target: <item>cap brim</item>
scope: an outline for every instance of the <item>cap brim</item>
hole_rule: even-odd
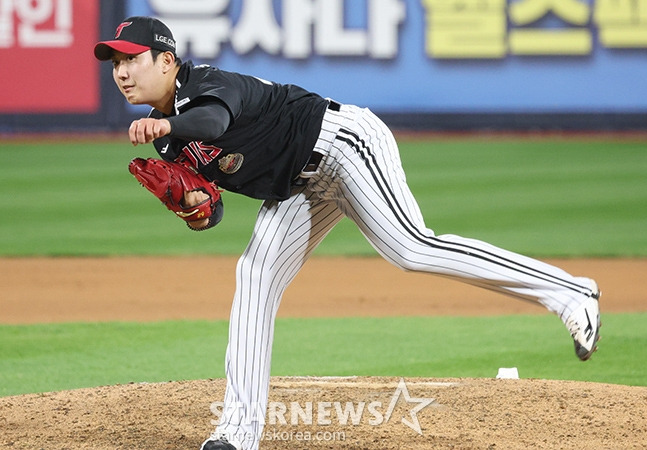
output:
[[[121,40],[113,40],[111,41],[103,41],[96,44],[94,50],[94,54],[97,59],[103,61],[111,59],[114,51],[117,51],[126,54],[131,54],[133,55],[142,53],[150,49],[150,47]]]

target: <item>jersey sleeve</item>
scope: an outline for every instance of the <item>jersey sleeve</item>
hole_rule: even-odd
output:
[[[201,102],[177,115],[166,118],[171,125],[171,131],[170,136],[181,138],[188,140],[211,141],[221,136],[229,126],[230,122],[230,113],[228,109],[221,100],[215,98],[201,97],[193,103]]]

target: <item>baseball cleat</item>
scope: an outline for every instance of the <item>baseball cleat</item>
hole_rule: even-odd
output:
[[[599,329],[601,325],[599,307],[599,300],[601,293],[594,281],[593,294],[589,297],[576,309],[571,314],[565,323],[574,341],[575,352],[580,360],[584,361],[588,360],[597,349],[597,343],[599,339]]]
[[[200,450],[237,450],[235,446],[234,446],[224,439],[219,439],[215,440],[213,439],[209,439],[203,443]]]

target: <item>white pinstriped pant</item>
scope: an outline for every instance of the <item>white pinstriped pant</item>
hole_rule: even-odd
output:
[[[539,302],[563,320],[591,293],[591,279],[575,277],[551,265],[494,247],[486,243],[453,235],[436,236],[426,226],[416,201],[407,186],[396,142],[388,128],[368,110],[344,104],[339,111],[327,110],[315,150],[325,154],[318,170],[306,185],[295,189],[291,197],[283,202],[267,201],[261,207],[251,241],[238,263],[236,277],[237,286],[231,313],[226,363],[227,388],[223,415],[216,432],[246,450],[258,449],[268,397],[274,322],[283,292],[318,244],[343,216],[349,217],[378,252],[391,263],[405,270],[426,272],[449,277],[520,298]]]

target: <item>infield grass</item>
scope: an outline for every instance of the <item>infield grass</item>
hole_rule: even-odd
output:
[[[315,319],[277,319],[272,375],[365,376],[441,377],[495,377],[499,367],[517,367],[522,378],[564,379],[647,386],[644,364],[647,359],[647,313],[604,315],[600,349],[589,362],[582,363],[575,356],[570,337],[559,320],[551,315],[480,317],[422,317]],[[153,323],[79,323],[18,326],[0,326],[0,396],[134,382],[156,382],[223,377],[227,334],[227,321],[170,321]]]
[[[537,257],[580,256],[647,256],[647,142],[561,139],[470,139],[399,142],[408,180],[428,224],[438,234],[455,234],[481,239],[504,248]],[[376,375],[442,377],[494,377],[499,367],[517,366],[522,378],[533,377],[647,385],[644,363],[647,359],[647,314],[605,314],[601,350],[587,364],[576,360],[568,334],[557,318],[548,315],[469,318],[427,317],[364,319],[278,319],[273,360],[273,375]],[[260,202],[225,192],[225,218],[217,228],[204,233],[192,233],[134,180],[126,168],[132,156],[155,157],[152,146],[134,147],[125,142],[0,142],[0,256],[60,255],[114,255],[241,254],[251,233]],[[0,396],[120,383],[223,377],[227,322],[176,321],[156,323],[82,323],[18,326],[0,325]],[[348,219],[339,224],[318,249],[317,254],[370,255],[376,254]]]
[[[467,140],[400,141],[402,159],[411,189],[418,200],[428,226],[438,234],[456,234],[483,240],[507,249],[534,256],[647,256],[647,143],[564,139],[514,140],[465,139]],[[0,145],[0,207],[5,213],[0,218],[0,255],[42,255],[203,254],[241,254],[251,234],[260,201],[229,193],[224,193],[225,217],[219,226],[205,233],[192,233],[128,174],[127,165],[133,156],[155,157],[152,146],[133,147],[127,142],[75,142],[7,143]],[[341,254],[370,255],[376,254],[350,221],[344,219],[317,250],[317,254]]]

